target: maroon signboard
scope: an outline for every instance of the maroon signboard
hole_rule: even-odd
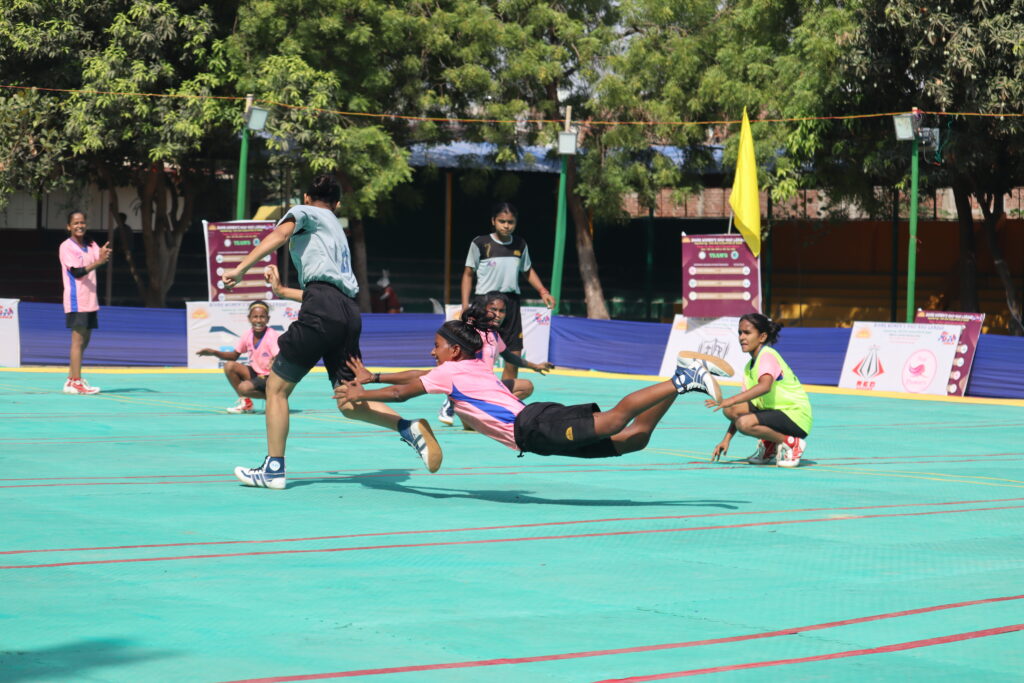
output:
[[[690,236],[682,235],[682,314],[689,318],[713,318],[735,316],[761,311],[761,297],[759,261],[752,253],[740,234]]]
[[[226,271],[237,266],[247,254],[265,238],[275,227],[274,221],[235,221],[214,223],[204,221],[204,225],[210,301],[273,299],[271,288],[262,275],[266,265],[277,265],[277,252],[270,254],[249,270],[238,285],[229,292],[224,286],[220,276]]]
[[[917,310],[914,323],[950,324],[958,324],[963,326],[958,343],[947,387],[947,395],[956,396],[961,396],[965,395],[973,360],[982,329],[985,313],[977,313],[925,310]]]

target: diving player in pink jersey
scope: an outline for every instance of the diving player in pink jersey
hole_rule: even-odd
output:
[[[69,213],[67,227],[69,237],[60,246],[59,251],[63,288],[63,301],[66,318],[66,326],[71,332],[69,375],[62,389],[63,393],[85,395],[100,393],[100,389],[89,385],[81,376],[82,356],[89,343],[92,330],[98,327],[98,305],[96,269],[108,262],[111,256],[109,242],[100,247],[86,236],[86,213],[77,210]]]
[[[336,385],[335,399],[356,402],[366,401],[399,402],[428,393],[449,394],[453,400],[456,414],[475,430],[519,452],[587,458],[613,457],[645,448],[654,429],[678,395],[697,390],[720,402],[722,393],[712,374],[728,377],[728,364],[720,359],[696,354],[680,354],[674,378],[641,389],[626,396],[611,410],[603,411],[594,403],[569,406],[546,402],[523,404],[477,355],[481,348],[479,330],[489,327],[490,320],[478,321],[468,310],[461,321],[448,321],[436,332],[432,354],[438,365],[433,370],[371,375],[355,357],[348,362],[357,379]],[[362,385],[371,382],[386,382],[393,386],[367,391]]]
[[[517,367],[525,367],[543,375],[555,368],[550,362],[537,363],[529,362],[521,355],[507,351],[505,343],[498,331],[505,320],[509,305],[507,296],[503,292],[493,291],[480,297],[471,309],[480,318],[480,308],[489,316],[490,327],[478,330],[482,340],[483,346],[478,356],[493,368],[499,354],[507,363]],[[516,378],[511,379],[503,378],[502,381],[515,396],[523,401],[534,392],[534,385],[530,380]],[[454,423],[454,407],[449,397],[446,397],[438,416],[439,421],[448,426]]]

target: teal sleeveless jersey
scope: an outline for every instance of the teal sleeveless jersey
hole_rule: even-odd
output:
[[[757,357],[752,359],[745,367],[743,384],[745,390],[757,385],[761,373],[758,369],[759,363],[764,354],[769,354],[775,358],[782,370],[782,376],[774,381],[768,393],[751,401],[752,405],[758,409],[770,409],[781,410],[798,426],[809,434],[813,423],[812,412],[808,396],[795,374],[777,351],[769,346],[762,346]]]

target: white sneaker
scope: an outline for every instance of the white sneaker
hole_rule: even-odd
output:
[[[431,429],[426,420],[420,419],[412,422],[408,430],[410,438],[400,433],[401,439],[415,449],[425,464],[429,472],[433,473],[439,470],[442,464],[443,454],[441,448],[433,434]]]
[[[776,466],[781,467],[793,468],[799,467],[802,455],[806,446],[805,440],[801,438],[791,436],[787,436],[785,442],[778,445],[778,451],[776,459]]]
[[[705,365],[704,361],[695,359],[679,357],[677,361],[677,369],[671,381],[679,394],[683,394],[695,391],[707,394],[717,402],[721,402],[722,398],[721,390],[717,382]]]
[[[450,398],[446,395],[445,400],[440,409],[438,416],[438,420],[443,424],[451,427],[454,423],[454,406]]]
[[[684,365],[688,366],[693,364],[693,361],[699,361],[708,371],[717,376],[726,377],[731,377],[734,373],[733,367],[725,359],[708,354],[690,351],[680,351],[677,355],[677,367]]]
[[[283,458],[271,458],[267,455],[262,465],[256,468],[250,468],[236,467],[234,471],[235,476],[246,486],[267,488],[279,490],[286,488],[286,476]]]
[[[254,409],[252,400],[246,397],[239,397],[239,398],[235,405],[226,409],[226,412],[233,414],[240,414],[253,413]]]
[[[759,440],[758,445],[755,451],[751,456],[746,459],[748,463],[754,465],[765,465],[769,464],[776,459],[777,453],[777,444],[773,442],[763,440]]]
[[[91,386],[83,379],[72,380],[73,379],[68,378],[62,390],[66,394],[90,395],[100,393],[100,388]]]

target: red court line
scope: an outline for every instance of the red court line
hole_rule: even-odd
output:
[[[895,652],[974,639],[1024,630],[1024,623],[970,632],[870,648],[798,658],[765,661],[673,672],[669,673],[603,680],[597,683],[628,682],[633,683],[732,671],[837,659],[858,656]]]
[[[838,517],[758,522],[714,526],[634,530],[543,536],[431,542],[311,549],[299,549],[199,555],[170,556],[147,558],[120,558],[104,560],[75,561],[40,564],[0,566],[0,570],[33,569],[73,566],[189,560],[276,555],[288,555],[377,550],[406,549],[430,547],[461,546],[553,540],[562,540],[647,534],[716,530],[765,526],[778,526],[794,524],[843,521],[897,517],[908,517],[1024,508],[1024,505],[981,508],[870,515],[851,515]]]
[[[151,544],[65,548],[8,550],[0,551],[0,555],[58,552],[103,551],[112,550],[202,546],[304,542],[350,538],[427,534],[457,533],[495,530],[622,522],[669,520],[752,515],[861,510],[981,504],[1023,501],[1024,497],[1017,498],[920,503],[886,504],[877,505],[769,510],[630,517],[601,518],[584,520],[576,520],[458,528],[392,531],[275,539],[237,540]]]
[[[648,652],[756,640],[876,621],[977,605],[1023,599],[1024,595],[1016,595],[946,604],[900,611],[752,634],[702,640],[569,653],[510,658],[500,658],[459,662],[357,670],[316,674],[271,677],[233,681],[229,683],[273,683],[413,672],[541,662]]]

